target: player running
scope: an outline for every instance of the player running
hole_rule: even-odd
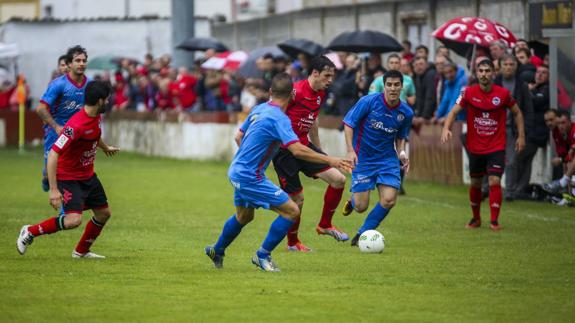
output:
[[[73,258],[106,258],[90,251],[91,246],[99,235],[111,215],[105,192],[98,178],[94,172],[94,163],[97,147],[101,148],[108,157],[117,153],[119,149],[105,144],[101,138],[101,119],[100,114],[104,112],[112,89],[107,83],[99,81],[88,82],[85,91],[85,99],[86,105],[67,122],[48,155],[47,172],[49,183],[49,198],[51,206],[56,210],[63,208],[65,214],[50,218],[35,225],[26,225],[22,227],[17,242],[17,250],[22,256],[35,237],[77,227],[81,224],[83,210],[92,209],[94,215],[88,223],[82,236],[72,254]]]
[[[304,201],[303,187],[299,177],[300,172],[311,178],[319,178],[329,184],[324,195],[324,204],[321,218],[316,230],[318,234],[331,236],[338,241],[345,241],[349,239],[347,234],[332,225],[332,217],[341,200],[346,181],[346,177],[342,173],[326,164],[319,164],[310,162],[297,157],[286,147],[282,147],[273,160],[273,165],[279,179],[280,186],[298,205],[301,213]],[[290,120],[293,129],[302,144],[319,153],[326,154],[322,151],[318,132],[318,116],[321,104],[325,98],[325,90],[332,84],[335,68],[334,64],[325,56],[318,56],[311,61],[309,77],[294,84],[294,98],[287,108],[286,113]],[[301,218],[297,217],[289,231],[287,237],[288,250],[308,252],[312,250],[301,243],[298,237],[298,231]]]
[[[272,78],[271,91],[271,101],[254,107],[239,131],[244,135],[235,137],[241,140],[240,146],[230,166],[228,173],[230,181],[234,188],[234,201],[237,212],[228,219],[224,225],[221,235],[213,246],[206,246],[205,251],[206,255],[212,260],[216,268],[222,268],[226,248],[230,245],[239,234],[244,226],[253,220],[255,208],[261,207],[272,210],[280,214],[272,224],[263,243],[252,260],[253,264],[265,271],[277,272],[280,268],[272,261],[271,253],[284,237],[294,222],[300,215],[300,210],[298,206],[285,192],[275,185],[265,176],[265,172],[273,156],[281,144],[298,158],[311,162],[320,163],[339,168],[351,169],[352,165],[349,161],[339,158],[330,157],[323,154],[317,153],[299,142],[298,138],[291,128],[289,119],[284,112],[290,101],[293,88],[289,74],[281,73]]]
[[[501,229],[498,219],[502,202],[502,193],[500,184],[505,166],[506,121],[507,109],[511,109],[517,129],[518,135],[515,146],[516,151],[521,151],[525,146],[524,123],[522,114],[518,106],[508,90],[493,83],[494,63],[488,59],[483,59],[477,64],[476,73],[478,83],[465,89],[448,115],[442,131],[441,142],[444,143],[451,139],[452,135],[450,128],[457,114],[463,109],[467,109],[467,147],[469,159],[469,168],[471,183],[469,194],[473,216],[466,228],[477,228],[481,226],[480,207],[482,197],[481,188],[483,176],[487,174],[489,185],[490,227],[494,232]]]
[[[412,109],[404,102],[399,99],[403,84],[403,74],[396,70],[390,70],[383,75],[384,92],[371,94],[362,97],[343,119],[348,156],[355,164],[355,168],[352,173],[351,199],[344,204],[343,215],[348,215],[354,210],[362,214],[369,207],[370,191],[377,187],[379,195],[379,201],[367,216],[363,224],[351,242],[351,246],[356,246],[359,238],[362,233],[368,230],[376,229],[395,204],[401,183],[400,174],[400,169],[409,170],[409,160],[405,151],[405,145],[411,127],[413,115]]]
[[[84,104],[84,93],[87,82],[87,78],[84,74],[86,67],[88,57],[85,49],[78,45],[73,47],[69,48],[65,57],[69,70],[66,74],[60,76],[51,81],[46,91],[43,95],[37,108],[36,112],[44,123],[44,163],[42,185],[43,190],[47,192],[49,188],[48,180],[46,174],[46,167],[47,157],[53,144],[62,130],[62,126],[77,112],[81,109]]]

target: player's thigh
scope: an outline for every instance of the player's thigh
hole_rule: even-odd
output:
[[[81,183],[79,181],[71,180],[66,180],[62,181],[58,180],[57,183],[58,188],[62,196],[63,205],[62,206],[65,215],[72,214],[82,214],[84,207],[84,200],[85,198]]]
[[[481,154],[475,154],[470,152],[468,153],[469,161],[469,174],[472,179],[472,183],[474,178],[482,178],[486,174],[487,168],[487,155]]]
[[[104,189],[101,183],[96,174],[94,174],[93,177],[86,181],[82,182],[83,189],[85,193],[85,200],[84,204],[86,209],[108,209],[108,200]]]
[[[326,182],[331,186],[335,188],[342,188],[345,186],[346,178],[340,171],[335,168],[330,167],[324,171],[317,174],[316,176]]]
[[[285,217],[293,220],[300,216],[300,213],[298,205],[294,202],[291,199],[280,205],[272,206],[270,209],[276,212]]]
[[[315,163],[299,159],[297,159],[299,166],[300,170],[308,177],[313,178],[322,178],[318,175],[327,171],[331,168],[329,165],[321,163]],[[317,147],[310,142],[307,147],[316,152],[320,154],[327,155],[327,154]]]
[[[505,151],[504,150],[500,151],[496,151],[485,156],[486,158],[486,173],[488,174],[489,178],[493,177],[497,177],[501,178],[504,172],[505,166]]]
[[[288,151],[281,148],[277,155],[274,157],[273,162],[274,169],[278,177],[279,182],[281,188],[291,196],[299,194],[303,188],[299,176],[300,166],[298,162],[293,155]]]

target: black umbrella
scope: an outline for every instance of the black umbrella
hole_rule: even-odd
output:
[[[325,48],[321,45],[309,40],[303,39],[289,39],[276,45],[284,52],[291,57],[295,59],[297,58],[298,54],[302,53],[313,57],[325,53]]]
[[[401,51],[403,48],[401,44],[394,38],[384,33],[370,30],[344,32],[333,39],[327,48],[336,51],[357,52],[355,53],[366,52],[374,52],[381,53],[397,51]]]
[[[191,51],[204,51],[209,49],[213,49],[217,52],[224,52],[230,50],[226,46],[215,38],[207,37],[191,37],[180,44],[175,48]]]
[[[250,52],[247,59],[240,67],[237,72],[237,75],[242,77],[249,78],[257,78],[262,76],[262,72],[257,68],[256,61],[259,58],[267,54],[271,54],[274,58],[276,57],[285,56],[285,53],[281,49],[276,46],[266,47],[258,48]]]

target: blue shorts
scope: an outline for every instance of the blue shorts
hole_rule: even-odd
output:
[[[289,199],[288,194],[281,189],[269,180],[266,178],[260,182],[250,183],[240,182],[229,180],[234,187],[234,205],[249,208],[262,208],[269,209],[273,206],[278,206],[286,203]]]
[[[399,190],[401,184],[400,169],[399,165],[390,165],[388,166],[380,166],[376,169],[371,171],[361,171],[354,170],[352,173],[352,181],[351,192],[363,192],[373,190],[379,184],[392,187]]]
[[[54,143],[58,138],[58,134],[51,128],[47,130],[45,130],[44,141],[44,161],[43,174],[46,175],[46,172],[47,158],[52,146]]]

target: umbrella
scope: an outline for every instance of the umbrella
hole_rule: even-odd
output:
[[[277,45],[280,49],[292,58],[297,59],[298,54],[302,53],[313,57],[324,53],[325,49],[323,46],[312,41],[304,39],[289,39],[282,42]]]
[[[431,34],[448,48],[454,51],[459,55],[466,57],[472,52],[474,47],[483,47],[487,49],[492,42],[499,40],[505,43],[510,49],[515,45],[516,39],[512,32],[502,25],[494,21],[478,17],[457,17],[446,22]]]
[[[220,70],[224,69],[234,71],[236,71],[240,66],[248,57],[247,53],[243,51],[235,51],[231,52],[226,52],[218,54],[215,56],[210,58],[200,65],[205,69],[211,69]]]
[[[247,60],[242,64],[237,72],[237,75],[247,78],[254,77],[262,77],[262,72],[257,68],[256,61],[257,59],[267,54],[271,54],[274,58],[277,57],[285,57],[285,53],[277,46],[272,46],[268,47],[264,47],[253,50],[248,56]]]
[[[213,49],[217,52],[223,52],[228,51],[228,48],[222,43],[216,39],[211,37],[191,37],[178,45],[176,48],[191,51],[204,51],[209,49]]]
[[[357,52],[355,53],[364,52],[372,52],[381,53],[397,51],[401,51],[403,47],[396,39],[391,36],[381,32],[369,30],[344,32],[333,39],[327,48],[336,51]]]
[[[138,60],[131,58],[114,55],[100,55],[102,56],[97,56],[88,60],[87,69],[96,70],[116,70],[120,65],[122,60],[127,59],[132,63],[139,64]]]

